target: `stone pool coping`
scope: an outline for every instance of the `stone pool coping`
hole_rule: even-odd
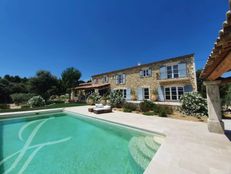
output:
[[[10,118],[15,117],[13,118],[18,117],[31,115],[35,115],[39,113],[48,114],[48,113],[61,112],[65,109],[63,108],[55,108],[53,109],[44,109],[38,110],[24,111],[12,112],[0,113],[0,119]]]
[[[45,113],[66,111],[80,114],[95,118],[99,118],[103,120],[125,125],[166,135],[165,141],[164,141],[154,157],[145,171],[144,174],[212,174],[231,174],[231,143],[225,135],[210,133],[208,131],[206,123],[195,122],[166,118],[142,116],[143,115],[132,113],[127,113],[116,111],[110,113],[99,115],[88,112],[88,106],[79,106],[77,107],[63,108],[44,110],[31,111],[8,113],[1,113],[0,118],[16,117],[22,114],[27,115],[35,114],[39,112]]]
[[[164,141],[154,157],[145,171],[144,174],[215,174],[231,174],[231,143],[225,135],[210,133],[208,130],[206,123],[195,122],[166,118],[142,116],[143,115],[132,113],[127,113],[116,111],[109,113],[98,115],[88,112],[88,106],[82,106],[80,107],[65,108],[64,111],[67,111],[77,113],[95,118],[99,118],[104,120],[142,129],[160,133],[166,135],[165,141]]]

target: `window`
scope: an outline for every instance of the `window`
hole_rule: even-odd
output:
[[[149,88],[143,88],[144,99],[147,99],[145,100],[150,99],[149,94]]]
[[[176,101],[180,99],[180,98],[184,93],[184,88],[182,87],[166,87],[165,90],[165,99],[167,100]]]
[[[140,76],[143,77],[150,77],[151,75],[151,69],[149,68],[145,69],[140,71]]]
[[[125,100],[127,98],[127,94],[126,89],[117,89],[119,90],[115,90],[121,92],[121,93],[123,96]]]
[[[118,83],[121,84],[123,83],[123,78],[122,74],[120,75],[118,75]]]
[[[165,96],[166,100],[170,100],[171,99],[170,92],[170,88],[165,88]]]
[[[123,96],[126,100],[127,96],[126,89],[124,89],[123,92]]]
[[[171,87],[171,90],[172,100],[177,100],[177,92],[176,87]]]
[[[108,76],[105,75],[102,80],[103,83],[108,83],[109,79]]]
[[[120,74],[116,75],[116,84],[124,84],[125,82],[125,74]]]
[[[172,66],[167,66],[167,78],[172,78]]]
[[[184,88],[182,87],[178,87],[178,99],[180,99],[180,98],[184,93]]]
[[[178,78],[179,77],[178,66],[179,65],[174,65],[173,68],[173,76],[174,78]]]
[[[187,75],[186,63],[182,63],[178,64],[169,66],[164,66],[160,67],[160,79],[169,79],[182,77],[186,77]]]

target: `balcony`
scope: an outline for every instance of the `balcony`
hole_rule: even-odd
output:
[[[174,78],[174,74],[170,77],[169,77],[166,75],[164,75],[157,73],[157,81],[161,84],[167,83],[178,82],[190,82],[190,76],[189,78],[188,73],[186,76],[180,77],[179,75],[175,75],[175,76]]]

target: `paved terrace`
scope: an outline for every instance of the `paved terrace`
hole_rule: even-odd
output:
[[[145,174],[215,174],[231,174],[231,143],[225,135],[220,134],[208,133],[207,123],[191,122],[166,118],[142,116],[138,114],[118,112],[118,111],[111,113],[99,115],[87,112],[87,106],[80,107],[66,108],[65,110],[105,120],[123,124],[130,126],[161,133],[166,135],[165,141],[161,146],[152,160],[145,172]]]

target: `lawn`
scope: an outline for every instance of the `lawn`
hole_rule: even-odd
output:
[[[29,108],[13,109],[0,109],[0,113],[8,112],[12,112],[25,111],[30,111],[34,110],[47,109],[61,108],[70,107],[79,106],[83,106],[87,104],[84,103],[60,103],[56,104],[53,104],[42,107],[33,108]]]

